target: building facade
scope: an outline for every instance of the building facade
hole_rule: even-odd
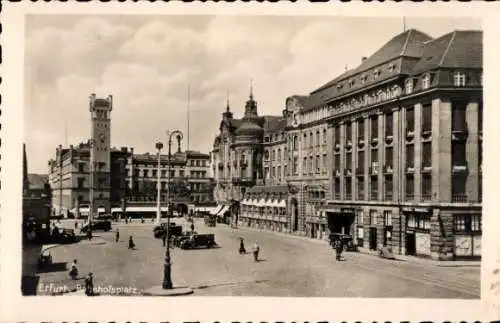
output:
[[[482,140],[482,31],[455,31],[434,39],[412,28],[392,38],[370,57],[363,57],[359,66],[344,73],[306,96],[292,96],[286,99],[286,105],[278,127],[273,130],[265,129],[258,116],[251,96],[242,119],[234,119],[228,109],[223,115],[219,133],[214,142],[212,163],[217,185],[216,199],[220,204],[238,200],[241,207],[237,215],[240,224],[305,235],[314,238],[327,238],[330,233],[351,234],[358,246],[374,250],[389,246],[395,253],[429,257],[442,260],[481,256]],[[240,180],[240,169],[245,176],[252,176],[246,181]],[[242,147],[252,148],[242,152]]]

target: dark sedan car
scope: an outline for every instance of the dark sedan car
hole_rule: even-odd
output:
[[[51,239],[53,243],[58,243],[63,244],[76,242],[77,238],[76,239],[75,231],[72,229],[57,229],[59,230],[54,230]]]
[[[92,221],[92,231],[104,231],[106,232],[111,230],[111,221],[107,220],[96,220]],[[86,225],[85,223],[81,229],[82,234],[83,233],[85,233],[88,231],[89,225],[87,222]]]

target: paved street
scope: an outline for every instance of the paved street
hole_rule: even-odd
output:
[[[417,262],[384,260],[370,255],[355,253],[344,253],[345,261],[337,262],[332,249],[325,244],[296,237],[290,237],[275,233],[261,232],[250,229],[232,229],[222,224],[214,228],[207,228],[200,222],[196,222],[197,232],[213,232],[220,247],[215,249],[182,250],[172,249],[173,265],[172,277],[175,285],[187,285],[195,290],[195,296],[244,296],[351,297],[408,297],[431,298],[479,298],[480,267],[442,267]],[[119,243],[114,243],[114,232],[98,232],[99,239],[107,240],[107,244],[87,244],[81,243],[53,248],[51,252],[56,263],[61,263],[59,271],[41,274],[40,283],[45,285],[51,282],[60,283],[68,282],[68,274],[62,263],[67,262],[68,266],[74,258],[78,259],[80,272],[83,276],[92,270],[95,277],[95,285],[121,287],[134,287],[141,290],[161,283],[164,253],[161,241],[152,237],[152,223],[141,224],[118,225],[121,238]],[[244,237],[248,251],[257,240],[261,247],[262,261],[255,263],[250,254],[242,256],[238,254],[239,236]],[[138,250],[127,250],[128,235],[133,235]],[[174,222],[183,222],[180,218]]]

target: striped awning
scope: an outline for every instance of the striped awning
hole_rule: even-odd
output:
[[[89,207],[80,207],[79,210],[80,214],[88,214],[90,209]],[[104,207],[99,207],[98,210],[98,212],[104,212],[106,211]],[[70,210],[70,213],[76,213],[77,209],[75,208],[74,208]]]
[[[217,215],[222,216],[229,210],[229,206],[225,205],[226,206],[223,206],[217,214]]]
[[[215,215],[219,213],[219,212],[223,207],[223,205],[218,205],[215,209],[210,212],[211,215]]]

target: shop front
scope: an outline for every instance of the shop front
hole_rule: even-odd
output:
[[[413,210],[403,210],[406,216],[405,245],[406,254],[411,255],[425,257],[431,257],[431,220],[432,214],[430,210],[426,209],[415,209]]]
[[[481,214],[454,214],[454,252],[455,258],[477,258],[481,257],[482,222]]]
[[[354,228],[355,212],[355,208],[325,208],[326,218],[327,227],[330,233],[334,233],[352,235]]]

